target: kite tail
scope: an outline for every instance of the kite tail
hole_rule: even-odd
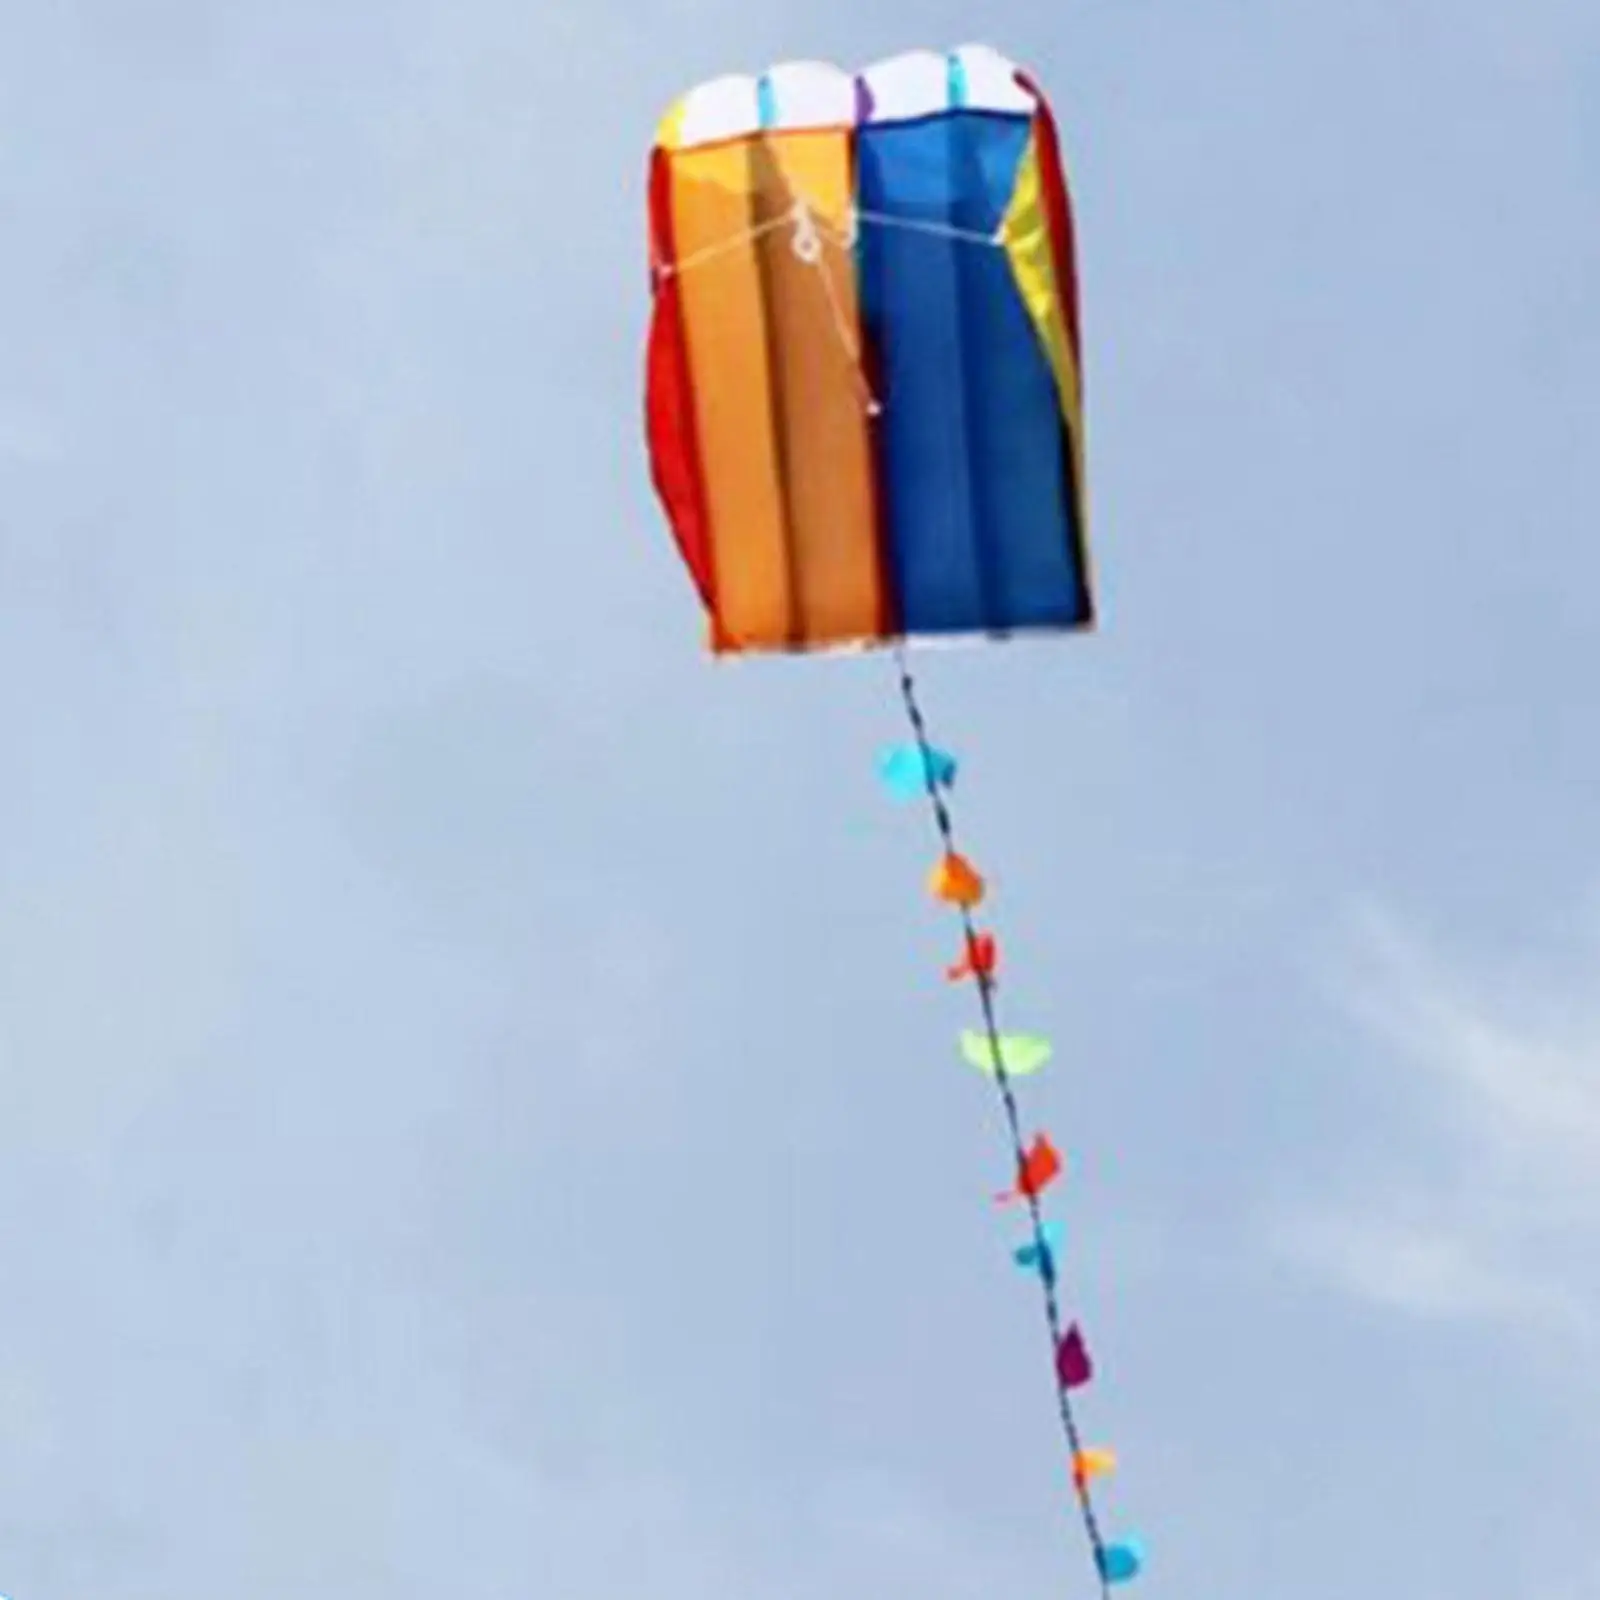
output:
[[[940,897],[953,903],[959,915],[964,941],[964,960],[948,974],[952,979],[971,976],[977,989],[984,1029],[980,1039],[1001,1100],[1018,1178],[1016,1189],[1001,1199],[1024,1199],[1032,1228],[1032,1242],[1016,1253],[1018,1264],[1037,1268],[1051,1348],[1060,1421],[1071,1456],[1074,1491],[1093,1556],[1102,1600],[1109,1600],[1110,1587],[1133,1577],[1142,1565],[1142,1549],[1137,1541],[1106,1542],[1090,1489],[1090,1480],[1114,1461],[1109,1451],[1086,1450],[1069,1391],[1087,1382],[1092,1370],[1079,1329],[1065,1327],[1057,1285],[1056,1244],[1043,1216],[1039,1193],[1061,1168],[1054,1151],[1042,1136],[1030,1150],[1026,1145],[1013,1080],[1016,1067],[1007,1069],[1007,1037],[1000,1032],[996,1005],[995,948],[992,938],[980,932],[972,911],[982,895],[982,881],[960,855],[944,790],[953,782],[954,762],[931,745],[904,646],[896,645],[896,656],[901,694],[915,740],[915,766],[931,806],[944,853],[940,872],[955,872],[961,882],[944,882]],[[1031,1071],[1043,1054],[1021,1069]]]

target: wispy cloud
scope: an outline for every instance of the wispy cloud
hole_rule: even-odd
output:
[[[1409,1127],[1404,1145],[1390,1144],[1372,1172],[1340,1201],[1295,1212],[1273,1229],[1276,1249],[1361,1297],[1419,1316],[1497,1321],[1517,1327],[1593,1334],[1600,1329],[1600,1007],[1582,980],[1566,984],[1521,972],[1491,976],[1454,967],[1392,914],[1368,908],[1355,924],[1355,960],[1345,964],[1338,985],[1341,1001],[1378,1047],[1383,1070],[1410,1069],[1396,1083],[1412,1100],[1413,1123],[1396,1107],[1397,1126]]]

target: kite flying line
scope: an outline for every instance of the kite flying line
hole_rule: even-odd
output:
[[[993,936],[980,931],[973,913],[985,893],[982,878],[960,852],[945,791],[953,785],[955,761],[932,745],[903,641],[894,646],[900,693],[914,739],[913,746],[889,752],[883,762],[884,777],[902,798],[918,783],[929,800],[943,854],[930,882],[935,894],[957,910],[964,940],[963,959],[948,971],[952,981],[970,976],[977,990],[983,1026],[981,1036],[966,1035],[964,1046],[968,1059],[992,1074],[1000,1095],[1017,1175],[1015,1188],[998,1199],[1024,1199],[1031,1224],[1032,1240],[1014,1253],[1017,1264],[1037,1270],[1052,1353],[1059,1415],[1070,1453],[1075,1493],[1095,1564],[1102,1600],[1108,1600],[1110,1587],[1135,1577],[1142,1565],[1142,1549],[1137,1541],[1106,1542],[1090,1490],[1091,1481],[1115,1465],[1111,1451],[1085,1447],[1070,1395],[1089,1381],[1094,1369],[1078,1325],[1064,1326],[1058,1290],[1058,1230],[1044,1219],[1040,1195],[1060,1172],[1060,1158],[1044,1134],[1026,1146],[1012,1075],[1035,1070],[1049,1052],[1042,1040],[1001,1033],[996,1002],[998,950]]]

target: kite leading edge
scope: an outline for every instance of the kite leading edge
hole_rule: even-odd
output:
[[[963,946],[947,976],[976,987],[982,1026],[961,1036],[962,1055],[996,1083],[1012,1149],[1013,1185],[996,1199],[1025,1209],[1031,1228],[1013,1258],[1040,1283],[1070,1471],[1102,1594],[1138,1575],[1144,1559],[1140,1541],[1104,1537],[1092,1487],[1117,1465],[1112,1450],[1083,1443],[1072,1398],[1094,1375],[1084,1333],[1061,1310],[1061,1226],[1043,1215],[1043,1197],[1064,1166],[1047,1134],[1025,1138],[1014,1084],[1049,1060],[1047,1040],[1000,1031],[996,1006],[999,943],[974,918],[986,884],[957,846],[947,800],[957,763],[930,742],[905,651],[906,641],[1085,630],[1095,621],[1087,549],[1080,327],[1072,218],[1052,112],[1032,78],[987,46],[967,46],[947,54],[913,51],[856,74],[808,61],[711,81],[683,96],[659,126],[649,165],[652,314],[647,359],[646,423],[653,481],[708,619],[715,654],[893,646],[912,740],[884,755],[879,773],[894,796],[929,799],[942,848],[928,889],[958,912]]]

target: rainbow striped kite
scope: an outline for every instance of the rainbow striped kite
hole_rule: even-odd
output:
[[[996,1010],[999,941],[975,919],[987,886],[957,845],[948,802],[957,762],[930,742],[905,650],[908,641],[1086,630],[1095,621],[1087,552],[1081,339],[1072,219],[1051,109],[1031,78],[989,47],[907,53],[856,74],[814,62],[785,63],[758,77],[727,76],[690,91],[662,120],[651,156],[649,194],[653,307],[647,361],[646,429],[654,484],[707,616],[716,654],[894,646],[912,740],[883,754],[880,776],[896,798],[928,797],[941,843],[928,888],[958,913],[963,946],[947,977],[975,987],[982,1026],[961,1036],[961,1054],[998,1088],[1011,1146],[1011,1185],[997,1198],[1029,1218],[1014,1260],[1040,1284],[1071,1477],[1102,1595],[1142,1570],[1140,1541],[1104,1538],[1092,1487],[1116,1465],[1113,1451],[1082,1442],[1072,1398],[1094,1375],[1082,1328],[1063,1314],[1061,1226],[1044,1215],[1044,1194],[1063,1173],[1063,1159],[1047,1133],[1025,1134],[1014,1083],[1049,1061],[1047,1040],[1001,1031]]]

